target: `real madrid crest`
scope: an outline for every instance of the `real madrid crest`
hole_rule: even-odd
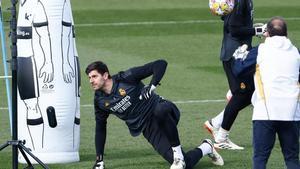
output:
[[[240,88],[243,89],[247,88],[246,87],[245,83],[241,82],[240,84]]]
[[[119,89],[119,93],[121,96],[125,96],[126,95],[126,91],[124,89],[120,88]]]

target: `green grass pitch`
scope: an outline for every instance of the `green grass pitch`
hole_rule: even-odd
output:
[[[228,88],[227,81],[220,62],[219,56],[222,34],[222,23],[218,17],[211,15],[208,9],[208,0],[203,1],[197,0],[71,0],[77,36],[76,42],[80,60],[82,75],[81,106],[81,126],[80,162],[65,164],[52,164],[48,166],[52,169],[91,169],[95,159],[94,136],[94,118],[92,105],[93,93],[84,72],[85,67],[91,62],[97,60],[102,60],[109,64],[112,74],[132,66],[140,65],[158,58],[166,59],[169,63],[167,71],[162,81],[162,85],[157,89],[157,93],[170,100],[178,102],[178,106],[182,114],[179,126],[181,140],[184,150],[188,150],[200,144],[202,139],[210,137],[202,127],[204,121],[220,112],[225,107],[226,101],[217,102],[187,103],[183,101],[208,100],[217,100],[224,99]],[[108,134],[105,153],[105,164],[107,169],[164,169],[169,168],[169,164],[162,159],[141,136],[135,138],[131,137],[125,124],[112,115],[108,122]],[[231,131],[230,138],[235,142],[245,147],[244,151],[219,151],[225,162],[223,169],[251,169],[252,147],[251,140],[252,136],[251,113],[252,108],[249,107],[241,111]],[[294,0],[284,1],[280,0],[256,0],[254,4],[254,22],[266,22],[270,17],[280,15],[287,19],[289,37],[299,49],[300,45],[300,0]],[[0,79],[0,145],[10,139],[10,136],[5,87],[4,79]],[[268,169],[284,169],[284,163],[279,145],[277,141],[268,163]],[[0,169],[11,169],[11,148],[7,148],[0,152]],[[209,158],[204,157],[194,169],[202,169],[219,168],[211,164]],[[10,1],[1,2],[4,10],[8,7]],[[255,37],[253,45],[258,44],[261,40]],[[1,61],[0,76],[3,75],[3,66]],[[10,17],[6,10],[4,16],[6,20]],[[19,168],[24,168],[25,165],[20,164]],[[5,31],[8,33],[8,23]],[[37,164],[35,168],[41,168]],[[7,44],[9,50],[9,40]]]

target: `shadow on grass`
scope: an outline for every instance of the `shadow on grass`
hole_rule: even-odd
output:
[[[143,168],[148,169],[152,168],[159,169],[164,169],[169,167],[169,164],[167,162],[161,161],[153,161],[150,160],[146,161],[142,161],[144,162],[137,161],[133,162],[133,161],[125,163],[119,163],[117,164],[115,163],[108,168],[115,169],[121,169],[128,168],[135,169],[139,169]]]
[[[144,158],[148,156],[152,156],[157,154],[158,155],[154,150],[146,149],[147,148],[143,149],[139,148],[141,149],[120,150],[108,150],[105,154],[104,156],[110,160],[121,159],[135,159]],[[95,159],[95,153],[93,152],[89,153],[81,153],[80,156],[80,161],[90,161]]]
[[[168,162],[163,159],[160,155],[153,150],[145,148],[137,148],[133,146],[131,147],[137,149],[123,150],[108,150],[105,154],[105,159],[106,165],[108,168],[115,169],[125,169],[123,168],[140,169],[142,165],[143,167],[141,168],[153,168],[150,166],[155,166],[156,169],[163,169],[167,167],[165,166],[169,166]],[[81,162],[89,162],[94,161],[95,157],[95,153],[81,153],[80,156]]]

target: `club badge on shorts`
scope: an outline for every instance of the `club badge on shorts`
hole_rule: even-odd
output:
[[[245,83],[241,82],[240,84],[240,88],[244,90],[245,88],[246,90],[246,87]]]

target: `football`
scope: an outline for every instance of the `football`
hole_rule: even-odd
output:
[[[228,14],[233,10],[234,6],[234,0],[209,0],[209,7],[212,14],[219,16],[223,16]]]

